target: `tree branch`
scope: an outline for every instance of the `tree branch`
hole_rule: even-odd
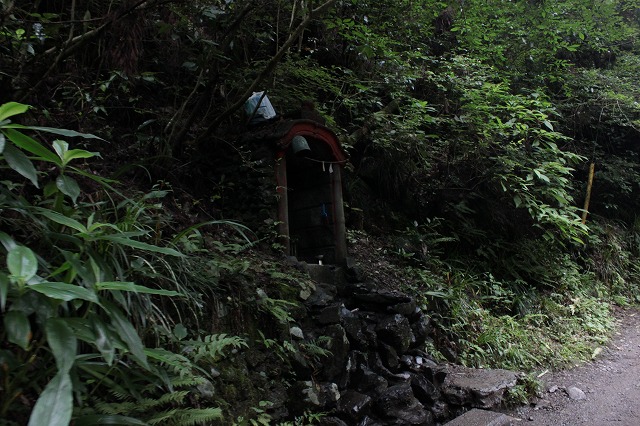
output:
[[[38,90],[41,85],[45,82],[47,77],[54,71],[63,60],[75,52],[79,48],[89,41],[98,36],[117,20],[132,13],[142,6],[151,7],[160,2],[152,2],[151,4],[146,0],[140,0],[137,3],[95,29],[73,37],[73,25],[68,39],[60,46],[56,46],[49,49],[42,53],[39,58],[45,57],[53,54],[59,52],[46,72],[39,78],[38,82],[27,91],[27,93],[20,98],[20,102],[24,102],[34,93]],[[72,17],[75,12],[75,0],[72,2]]]
[[[211,98],[214,84],[219,79],[219,73],[217,69],[205,84],[205,89],[198,99],[189,116],[178,133],[175,128],[171,132],[169,139],[169,144],[171,147],[174,157],[180,156],[182,152],[182,143],[186,136],[189,129],[202,109],[206,101]],[[253,0],[246,5],[234,19],[227,30],[222,42],[220,44],[221,48],[226,48],[230,43],[233,36],[243,20],[255,7],[256,0]],[[182,105],[182,113],[190,100],[191,94]],[[194,88],[194,92],[200,83],[199,81]]]
[[[200,146],[206,138],[208,138],[218,127],[222,122],[240,108],[242,107],[246,100],[253,92],[260,83],[273,72],[282,57],[303,32],[315,16],[325,11],[334,4],[337,0],[327,0],[326,2],[311,11],[307,16],[296,28],[286,41],[269,61],[258,75],[232,105],[215,118],[209,127],[200,135],[196,141],[196,146]]]
[[[374,113],[365,122],[362,127],[358,129],[349,135],[347,139],[354,148],[361,140],[365,136],[369,133],[370,129],[374,123],[374,117],[377,115],[390,115],[396,113],[399,109],[399,105],[398,101],[394,99],[381,110]]]

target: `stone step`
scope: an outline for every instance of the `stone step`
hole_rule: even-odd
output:
[[[518,425],[521,420],[507,415],[505,414],[492,411],[477,409],[475,408],[445,424],[444,426],[511,426]]]
[[[305,268],[308,272],[312,280],[318,283],[324,283],[328,284],[337,285],[341,284],[344,280],[344,273],[342,268],[332,265],[306,264]]]

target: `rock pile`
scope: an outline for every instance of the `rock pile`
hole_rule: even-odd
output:
[[[297,367],[299,377],[309,377],[313,379],[296,382],[289,390],[289,410],[296,415],[311,407],[331,414],[322,420],[325,425],[432,425],[447,421],[471,407],[489,408],[499,403],[505,389],[516,384],[517,374],[501,370],[473,370],[460,367],[437,365],[423,349],[431,332],[430,319],[417,305],[413,298],[400,292],[377,289],[356,279],[348,283],[330,266],[318,267],[311,265],[310,273],[318,283],[315,290],[306,300],[307,314],[299,326],[304,332],[304,338],[312,340],[324,336],[330,337],[331,356],[322,360],[322,364],[314,369],[302,360]]]

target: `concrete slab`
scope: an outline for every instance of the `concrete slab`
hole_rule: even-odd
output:
[[[477,409],[473,409],[445,424],[444,426],[513,426],[518,424],[521,420],[504,414],[486,410]]]

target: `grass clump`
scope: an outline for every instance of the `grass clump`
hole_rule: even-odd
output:
[[[470,367],[503,368],[534,374],[547,369],[554,369],[590,359],[595,351],[607,342],[615,326],[614,306],[633,300],[633,285],[632,244],[635,234],[609,229],[603,237],[596,226],[588,244],[571,250],[559,246],[553,247],[547,241],[531,239],[518,243],[495,242],[493,247],[462,255],[450,251],[451,239],[446,239],[436,232],[420,235],[413,232],[411,241],[405,236],[390,243],[361,231],[350,240],[358,254],[359,246],[364,247],[363,254],[379,253],[379,258],[362,256],[359,261],[372,263],[388,285],[416,296],[433,320],[434,330],[433,342],[428,343],[428,351],[438,359],[459,363]],[[617,252],[609,248],[606,259],[602,258],[601,244],[610,244],[611,239],[617,240]]]

